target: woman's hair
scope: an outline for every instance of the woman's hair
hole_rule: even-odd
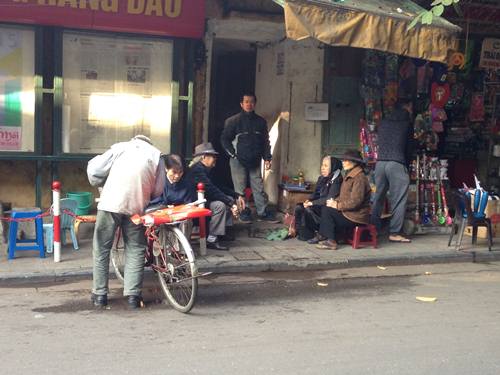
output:
[[[181,171],[184,171],[184,164],[183,160],[179,155],[175,154],[169,154],[164,156],[165,165],[168,170],[173,169]]]

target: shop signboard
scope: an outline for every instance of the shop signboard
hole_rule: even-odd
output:
[[[193,38],[201,38],[204,32],[205,0],[0,0],[0,21],[22,23],[47,25],[94,30],[100,30],[116,32],[123,32]]]
[[[312,102],[310,103],[305,103],[305,121],[326,121],[330,118],[328,117],[329,111],[329,103],[318,103]]]
[[[480,60],[479,67],[489,69],[500,69],[500,39],[491,38],[487,38],[483,40]]]

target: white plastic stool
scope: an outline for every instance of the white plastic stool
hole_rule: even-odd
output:
[[[53,253],[53,224],[51,223],[49,224],[43,224],[44,242],[45,248],[47,253]]]

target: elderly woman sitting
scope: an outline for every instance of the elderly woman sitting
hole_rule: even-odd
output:
[[[327,200],[331,198],[335,198],[339,195],[342,178],[341,172],[342,168],[342,164],[340,160],[331,156],[325,156],[322,161],[320,172],[321,173],[317,181],[314,193],[304,202],[297,205],[295,209],[295,225],[290,234],[293,238],[297,233],[299,240],[307,241],[311,244],[317,244],[321,239],[318,235],[315,235],[319,228],[322,207],[325,206]]]
[[[370,204],[370,197],[371,189],[367,178],[364,173],[362,166],[364,162],[360,153],[356,150],[347,150],[341,158],[343,167],[346,172],[340,191],[338,198],[327,200],[326,206],[322,207],[319,234],[328,239],[317,245],[317,248],[327,250],[336,250],[338,246],[336,239],[339,232],[344,232],[353,228],[357,225],[369,224]]]

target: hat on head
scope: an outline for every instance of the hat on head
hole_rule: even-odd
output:
[[[349,149],[344,152],[344,154],[339,158],[342,160],[347,160],[355,162],[359,164],[363,164],[365,163],[359,151],[354,149]]]
[[[218,155],[219,153],[215,150],[210,142],[206,142],[208,143],[203,143],[195,147],[194,155],[192,156],[197,156],[209,154],[210,155]]]

